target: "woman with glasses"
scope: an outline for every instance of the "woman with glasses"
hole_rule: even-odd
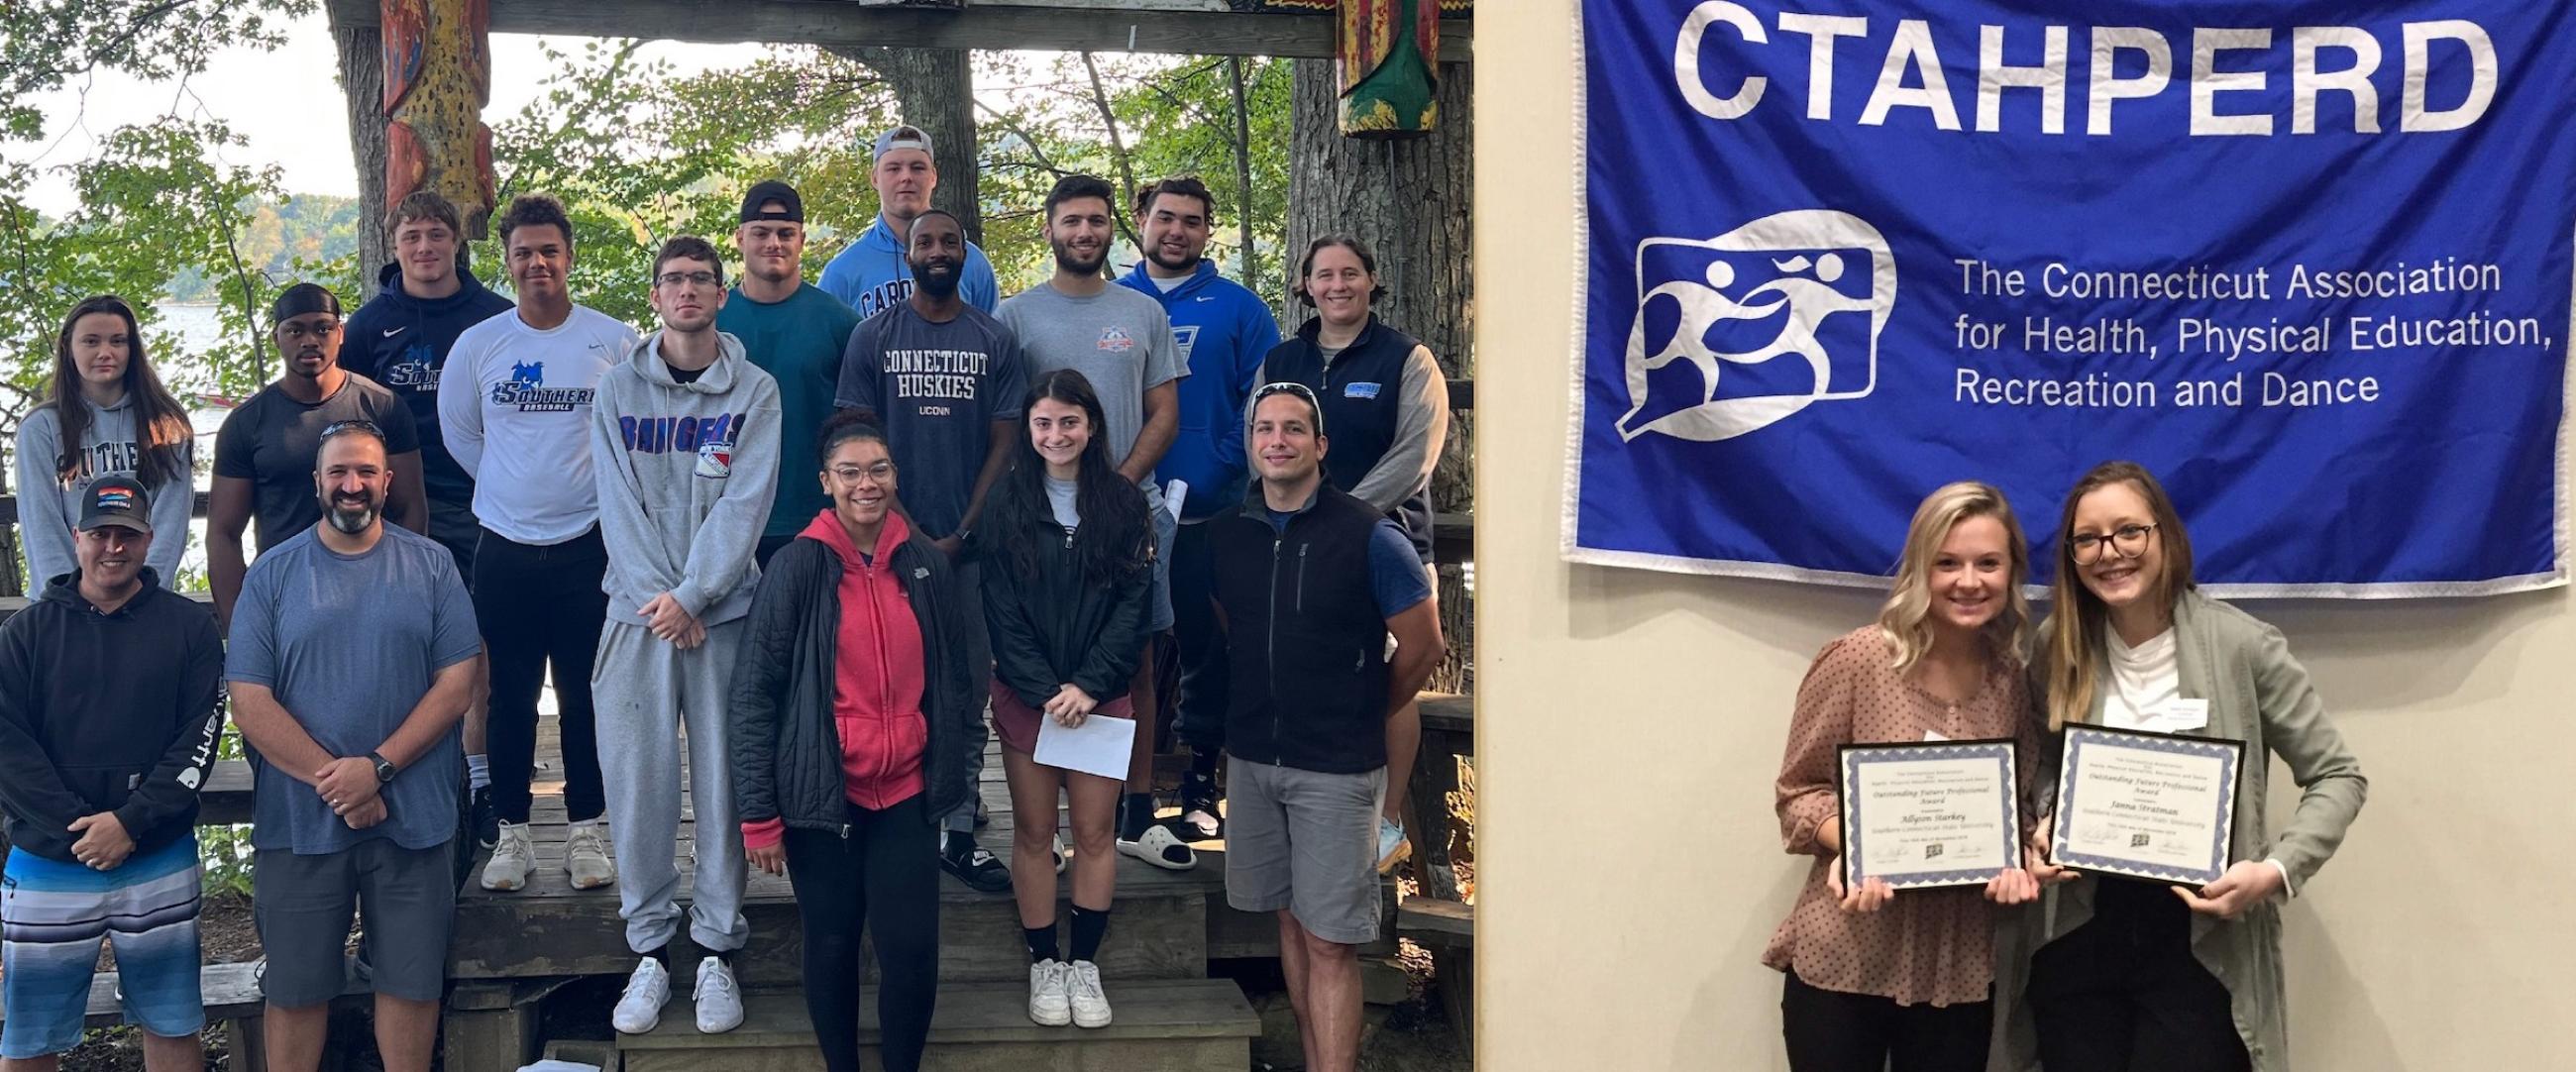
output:
[[[1784,974],[1783,1035],[1794,1072],[1879,1072],[1890,1065],[1901,1072],[1982,1072],[1989,1056],[1997,908],[2036,899],[2039,883],[2027,869],[2007,869],[1983,886],[1893,890],[1880,878],[1846,889],[1841,858],[1845,845],[1837,789],[1841,745],[2014,738],[2020,788],[2026,791],[2037,767],[2038,734],[2027,714],[2030,699],[2020,651],[2030,614],[2020,590],[2028,569],[2027,544],[2003,494],[1984,483],[1962,482],[1941,487],[1920,504],[1909,527],[1893,584],[1876,622],[1836,639],[1819,654],[1799,689],[1775,797],[1786,851],[1813,857],[1798,902],[1773,935],[1762,962]],[[2024,809],[2021,835],[2028,841],[2034,818]]]
[[[984,598],[995,663],[989,696],[1013,803],[1012,883],[1030,957],[1029,1015],[1038,1024],[1105,1028],[1112,1018],[1096,963],[1115,889],[1115,821],[1123,780],[1040,763],[1035,754],[1047,722],[1071,730],[1094,718],[1134,719],[1128,686],[1142,658],[1154,533],[1141,490],[1118,474],[1109,456],[1103,406],[1082,373],[1063,368],[1036,377],[1023,404],[1025,432],[1011,464],[990,493],[985,523],[973,537],[984,566]],[[1071,950],[1058,946],[1056,829],[1059,793],[1069,797],[1073,837]]]
[[[149,360],[134,312],[120,297],[101,294],[73,307],[58,333],[48,398],[21,419],[16,447],[22,523],[32,591],[77,568],[72,522],[78,517],[81,492],[91,479],[112,472],[131,472],[146,488],[153,507],[150,523],[161,536],[152,543],[146,563],[158,585],[176,590],[178,567],[186,546],[193,493],[193,432],[186,410],[161,382]]]
[[[2026,999],[2041,1061],[2052,1072],[2153,1072],[2189,1070],[2276,1072],[2287,1068],[2279,902],[2300,892],[2335,851],[2364,801],[2367,781],[2279,630],[2195,590],[2190,541],[2167,493],[2153,476],[2135,463],[2113,460],[2093,468],[2068,493],[2061,522],[2052,618],[2040,631],[2036,678],[2048,731],[2080,723],[2238,741],[2245,747],[2234,818],[2231,865],[2217,881],[2198,888],[2116,878],[2086,878],[2040,865],[2049,909],[2029,921],[2043,928],[2030,964]],[[2277,753],[2302,791],[2294,816],[2277,832],[2268,823],[2266,774]],[[2039,782],[2043,807],[2053,802],[2057,747],[2049,748]]]
[[[1412,542],[1427,571],[1431,568],[1434,512],[1429,493],[1431,477],[1443,448],[1450,419],[1445,377],[1429,348],[1378,319],[1372,306],[1386,294],[1372,249],[1355,236],[1331,235],[1315,239],[1301,260],[1292,291],[1317,314],[1267,355],[1257,382],[1294,381],[1313,389],[1332,444],[1324,465],[1331,484],[1387,513]],[[1389,719],[1386,738],[1390,776],[1379,827],[1379,870],[1387,870],[1411,851],[1398,819],[1420,737],[1419,705],[1408,703]]]
[[[749,864],[771,875],[789,875],[802,921],[804,995],[826,1069],[842,1072],[860,1069],[857,1016],[862,929],[874,936],[883,1065],[890,1072],[919,1070],[934,1006],[938,969],[939,820],[974,791],[971,760],[985,745],[981,706],[950,561],[896,511],[897,474],[881,430],[853,411],[826,420],[816,458],[828,506],[771,559],[754,599],[732,689],[730,743],[734,790]]]

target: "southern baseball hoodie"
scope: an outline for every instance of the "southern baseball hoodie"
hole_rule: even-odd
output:
[[[637,342],[626,362],[600,376],[594,403],[593,464],[599,500],[599,523],[609,560],[604,583],[611,621],[643,625],[638,609],[666,591],[704,625],[722,624],[747,614],[758,573],[752,558],[771,506],[780,454],[780,395],[774,378],[749,362],[737,338],[718,332],[719,358],[689,383],[680,383],[659,351],[663,332],[657,331]]]

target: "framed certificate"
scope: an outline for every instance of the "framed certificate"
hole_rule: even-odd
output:
[[[2235,804],[2244,747],[2239,741],[2178,736],[2089,725],[2070,725],[2065,729],[2064,755],[2050,844],[2055,864],[2093,873],[2147,879],[2197,887],[2216,880],[2230,865]]]
[[[2014,744],[2007,739],[1894,744],[1844,745],[1839,753],[1844,882],[1851,889],[1874,877],[1897,889],[1984,884],[2005,869],[2021,867],[2022,856],[2016,809]]]

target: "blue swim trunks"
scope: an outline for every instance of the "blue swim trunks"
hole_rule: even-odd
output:
[[[162,1037],[191,1037],[205,1026],[200,984],[198,847],[192,834],[105,872],[12,850],[0,875],[0,1005],[5,1005],[5,1024],[0,1026],[0,1057],[23,1059],[68,1051],[80,1041],[101,941],[111,942],[116,955],[119,996],[125,1022]]]

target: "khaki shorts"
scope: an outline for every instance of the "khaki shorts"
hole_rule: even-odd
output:
[[[1226,839],[1226,882],[1228,903],[1235,909],[1252,912],[1290,911],[1305,930],[1334,943],[1357,945],[1379,938],[1381,901],[1376,870],[1378,818],[1383,800],[1386,768],[1355,774],[1323,773],[1229,758]]]

